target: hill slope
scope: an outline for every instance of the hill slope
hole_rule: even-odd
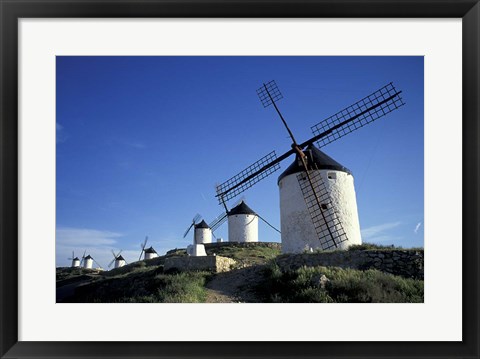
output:
[[[186,256],[185,249],[176,249],[169,252],[164,256],[149,260],[136,262],[117,269],[103,272],[73,268],[57,268],[57,302],[150,302],[154,303],[171,302],[207,302],[214,303],[237,302],[423,302],[423,280],[401,277],[382,272],[376,269],[360,270],[348,268],[328,267],[317,265],[292,269],[282,268],[275,262],[280,253],[280,245],[276,243],[261,243],[223,243],[206,245],[207,254],[228,257],[236,261],[235,268],[228,272],[220,273],[198,272],[164,273],[163,266],[166,258],[174,256]],[[373,250],[371,247],[360,247],[356,250]]]

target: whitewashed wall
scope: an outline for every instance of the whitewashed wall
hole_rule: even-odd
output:
[[[115,260],[115,268],[123,267],[125,264],[125,260]]]
[[[144,259],[150,259],[158,257],[158,254],[156,253],[145,253]]]
[[[314,227],[301,190],[297,178],[297,172],[285,177],[279,182],[282,248],[282,252],[287,253],[299,253],[311,248],[315,249],[322,248]],[[360,229],[353,176],[341,171],[325,170],[319,170],[322,178],[331,194],[331,203],[336,209],[337,215],[341,222],[348,239],[349,240],[341,243],[338,249],[345,249],[354,244],[361,244],[361,238]],[[328,173],[334,173],[337,179],[328,179]]]
[[[93,266],[93,260],[91,259],[85,259],[84,264],[84,268],[91,269]]]
[[[212,243],[212,233],[210,228],[195,228],[194,233],[194,244]]]
[[[228,216],[228,238],[229,242],[258,242],[258,216],[251,214],[240,214]]]

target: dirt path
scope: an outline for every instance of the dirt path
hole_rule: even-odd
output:
[[[252,290],[255,284],[258,284],[262,277],[260,272],[263,270],[263,266],[253,266],[215,275],[213,279],[206,284],[207,292],[207,302],[212,303],[221,303],[260,302]]]

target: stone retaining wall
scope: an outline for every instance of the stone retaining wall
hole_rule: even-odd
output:
[[[281,243],[275,242],[216,242],[218,243],[213,243],[205,244],[205,246],[206,250],[226,246],[230,247],[245,248],[260,247],[275,248],[281,250]]]
[[[364,270],[369,269],[377,269],[381,271],[409,278],[423,279],[424,275],[424,252],[421,250],[353,250],[349,251],[340,251],[282,255],[275,260],[282,270],[288,270],[297,269],[303,266],[332,266]]]
[[[232,266],[236,263],[233,259],[225,257],[217,256],[200,256],[198,257],[188,256],[186,257],[169,257],[165,259],[164,267],[164,271],[167,272],[171,270],[181,271],[208,271],[216,273],[225,272],[230,270]]]

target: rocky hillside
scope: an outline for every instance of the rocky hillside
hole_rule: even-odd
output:
[[[230,271],[219,273],[207,271],[164,272],[164,264],[168,257],[186,257],[185,249],[175,249],[158,258],[132,263],[121,268],[105,271],[99,271],[74,268],[57,268],[57,302],[221,302],[423,302],[423,249],[403,249],[365,245],[354,248],[346,252],[318,253],[307,253],[299,255],[280,255],[280,243],[219,243],[206,246],[207,254],[234,259],[235,263]]]

